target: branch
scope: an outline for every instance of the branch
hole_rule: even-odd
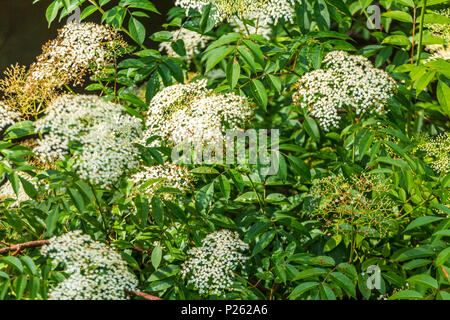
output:
[[[151,295],[143,292],[133,291],[125,290],[125,292],[129,295],[134,295],[140,297],[141,297],[147,300],[162,300],[161,298],[154,296]]]
[[[12,251],[12,252],[17,253],[17,252],[27,248],[32,248],[44,246],[49,244],[49,240],[35,240],[37,241],[32,241],[15,245],[8,247],[4,248],[0,248],[0,255],[4,255]]]

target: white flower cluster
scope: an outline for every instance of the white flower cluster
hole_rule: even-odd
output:
[[[323,61],[323,68],[306,73],[297,83],[297,89],[292,98],[300,107],[309,111],[312,116],[318,119],[325,132],[332,127],[337,127],[341,117],[337,114],[339,109],[349,110],[358,117],[365,113],[372,113],[383,114],[389,98],[393,96],[397,87],[395,81],[384,71],[373,67],[372,63],[364,56],[351,55],[344,51],[333,51],[326,55]]]
[[[212,18],[218,23],[231,19],[237,18],[241,20],[253,20],[257,21],[262,25],[273,24],[277,24],[279,20],[284,19],[285,21],[292,22],[294,15],[294,4],[296,0],[176,0],[175,5],[190,10],[201,11],[202,8],[207,5],[212,4]]]
[[[176,84],[165,88],[154,96],[150,104],[146,121],[147,128],[144,134],[144,139],[157,135],[165,139],[174,144],[185,143],[206,144],[223,141],[227,129],[242,128],[251,114],[251,109],[246,99],[233,93],[222,94],[211,91],[206,88],[206,80],[201,80],[186,84]]]
[[[446,48],[444,45],[437,44],[433,45],[429,45],[424,48],[431,53],[433,54],[431,56],[427,58],[427,62],[430,61],[438,59],[450,60],[450,46],[449,44]]]
[[[428,45],[424,48],[432,54],[427,60],[427,62],[433,60],[439,59],[450,60],[450,24],[444,24],[432,23],[425,26],[434,33],[433,35],[441,38],[444,40],[444,44],[440,44]],[[434,11],[432,13],[445,16],[445,17],[450,18],[450,8]]]
[[[11,110],[4,103],[0,101],[0,133],[9,126],[14,124],[18,119],[19,118],[19,114]]]
[[[426,152],[426,156],[432,159],[431,166],[434,170],[444,175],[450,173],[450,136],[446,132],[436,136],[435,138],[431,138],[419,137],[418,149]]]
[[[191,249],[187,252],[189,256],[182,266],[181,274],[184,280],[188,276],[188,284],[193,284],[199,291],[200,295],[205,295],[209,294],[218,295],[222,294],[225,290],[230,289],[233,284],[234,277],[233,272],[237,267],[245,262],[248,258],[241,253],[249,248],[248,244],[239,239],[239,235],[235,232],[227,230],[222,230],[208,235],[202,240],[202,246]]]
[[[30,72],[29,82],[34,83],[45,80],[52,83],[56,87],[72,82],[76,84],[80,84],[84,75],[92,69],[96,71],[100,69],[105,65],[113,61],[115,52],[117,48],[124,45],[117,33],[111,27],[92,23],[81,23],[79,24],[74,22],[66,25],[60,30],[56,39],[48,42],[43,48],[43,53],[37,57],[37,62],[31,65]]]
[[[66,155],[73,154],[76,158],[74,168],[81,178],[105,187],[115,182],[127,170],[137,167],[138,163],[137,157],[138,151],[134,144],[137,139],[141,134],[141,120],[127,114],[125,109],[121,106],[104,100],[96,96],[84,95],[65,95],[54,100],[48,108],[46,116],[35,122],[36,129],[41,135],[48,131],[38,143],[35,152],[45,161],[52,161],[56,159],[62,159]]]
[[[195,56],[202,52],[206,45],[210,39],[209,37],[202,35],[198,33],[185,28],[181,28],[175,31],[171,31],[173,41],[181,40],[184,42],[186,53],[186,60],[189,64]],[[162,42],[159,46],[159,51],[166,51],[169,56],[180,57],[173,49],[171,45],[173,42]]]
[[[126,264],[118,253],[108,246],[102,243],[95,241],[88,235],[84,235],[79,231],[69,232],[61,236],[49,239],[49,245],[44,246],[41,250],[42,255],[47,256],[54,260],[55,262],[64,264],[66,268],[65,271],[70,276],[50,290],[49,295],[49,300],[124,300],[127,296],[124,290],[134,291],[138,284],[138,280],[132,273],[128,271]]]
[[[187,167],[180,166],[170,163],[166,163],[163,165],[159,165],[148,167],[142,167],[141,170],[133,175],[130,180],[137,188],[147,196],[149,200],[153,197],[160,188],[172,188],[177,189],[184,194],[193,189],[192,183],[194,178]],[[175,194],[168,192],[161,193],[165,200],[173,200]]]

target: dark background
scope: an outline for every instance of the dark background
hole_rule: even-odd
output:
[[[60,23],[56,18],[49,29],[45,16],[46,9],[52,0],[43,0],[33,5],[33,0],[0,0],[0,74],[2,74],[6,67],[17,62],[22,65],[30,65],[34,60],[36,56],[40,54],[42,45],[48,41],[56,37],[58,29],[62,27],[66,22],[67,16]],[[161,15],[150,13],[151,19],[140,18],[140,21],[146,26],[148,35],[161,30],[163,25],[166,21],[167,11],[174,5],[174,0],[153,0],[152,2],[157,8],[160,11]],[[100,22],[101,15],[97,13],[88,17],[85,21]],[[82,10],[89,4],[85,3],[81,9]],[[119,1],[117,0],[111,2],[113,5]],[[153,43],[148,45],[154,47]]]

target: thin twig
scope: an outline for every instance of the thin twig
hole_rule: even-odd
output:
[[[143,292],[133,291],[135,290],[129,291],[130,290],[125,290],[125,291],[128,295],[132,295],[136,296],[141,297],[147,300],[164,300],[160,298]]]

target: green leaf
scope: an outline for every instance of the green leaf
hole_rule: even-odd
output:
[[[152,34],[150,37],[151,40],[159,42],[171,42],[173,39],[173,35],[171,32],[167,31],[160,31]]]
[[[426,286],[436,289],[438,289],[438,284],[436,280],[430,276],[425,274],[420,274],[410,277],[407,281],[410,283],[415,283]]]
[[[160,198],[156,196],[153,196],[151,200],[152,208],[152,213],[155,220],[157,224],[161,227],[163,226],[164,209]]]
[[[259,105],[262,106],[265,111],[267,111],[267,107],[268,101],[267,93],[265,88],[261,81],[257,79],[253,79],[250,83],[250,88],[251,86],[252,93],[256,100]]]
[[[419,292],[412,290],[401,290],[389,297],[389,300],[399,300],[404,299],[408,300],[417,299],[423,299],[423,297]]]
[[[258,201],[258,197],[256,193],[252,191],[251,192],[247,192],[237,197],[234,201],[238,202],[249,203],[257,203]]]
[[[310,179],[311,177],[310,169],[309,168],[305,162],[297,157],[291,155],[287,157],[287,159],[291,166],[290,168],[294,170],[295,172],[301,176],[306,179]]]
[[[138,262],[130,255],[124,252],[121,252],[120,254],[122,258],[126,261],[128,265],[137,270],[141,270],[141,269]]]
[[[438,82],[437,89],[437,96],[438,100],[444,111],[449,117],[450,115],[450,87],[446,85],[443,81],[439,80]]]
[[[238,171],[234,169],[230,169],[229,171],[229,175],[233,181],[234,184],[238,189],[241,193],[243,191],[245,186],[244,183],[242,176],[242,174],[238,172]]]
[[[412,23],[413,22],[413,18],[412,17],[409,13],[403,11],[391,10],[393,11],[389,11],[382,14],[383,17],[390,18],[394,19],[399,21]]]
[[[159,90],[160,88],[160,81],[158,73],[153,73],[153,74],[148,81],[146,87],[146,104],[149,104],[150,102]]]
[[[205,212],[210,206],[214,193],[214,183],[209,183],[200,189],[197,195],[195,204],[198,211],[201,212]]]
[[[316,123],[315,120],[307,116],[306,115],[304,122],[303,121],[304,128],[310,137],[314,139],[317,142],[321,141],[320,140],[320,133],[319,128]]]
[[[336,300],[336,297],[331,287],[326,284],[321,283],[319,287],[320,296],[322,300]]]
[[[346,15],[351,17],[352,15],[347,6],[343,1],[339,0],[325,0],[328,4],[334,7],[345,14]]]
[[[84,201],[82,196],[79,191],[75,188],[68,188],[68,192],[75,206],[81,214],[84,209]]]
[[[21,273],[23,273],[23,266],[19,258],[12,256],[8,256],[0,258],[0,262],[6,263],[7,264],[13,267],[19,271]]]
[[[251,53],[245,46],[239,46],[238,49],[237,49],[240,55],[250,67],[254,72],[259,72],[257,71],[261,69],[260,67],[255,61],[252,54]]]
[[[28,256],[24,256],[20,258],[22,259],[21,260],[24,264],[29,272],[29,274],[33,275],[37,275],[38,272],[35,264],[33,260],[33,259]]]
[[[9,180],[14,191],[17,197],[18,197],[20,190],[20,185],[21,187],[20,181],[20,177],[16,172],[12,172],[9,176]]]
[[[450,18],[446,16],[438,14],[432,13],[425,13],[424,18],[424,24],[450,24]]]
[[[52,22],[57,16],[59,11],[62,7],[63,6],[61,2],[55,0],[49,5],[46,11],[46,17],[48,24],[49,29],[50,27],[50,26]]]
[[[433,222],[438,221],[442,219],[441,217],[427,216],[423,217],[420,217],[416,219],[409,224],[405,230],[405,232],[421,226],[423,226]]]
[[[80,18],[80,20],[83,20],[92,14],[97,11],[97,7],[94,6],[94,5],[90,5],[84,9],[81,13]]]
[[[203,167],[198,167],[191,170],[192,173],[201,174],[219,174],[219,173],[215,168],[207,166],[201,166]]]
[[[206,68],[205,73],[206,73],[212,69],[221,61],[231,53],[234,49],[234,47],[230,46],[228,47],[224,46],[215,49],[208,53],[209,54],[204,56],[207,57],[206,62]]]
[[[432,261],[429,259],[414,259],[416,260],[409,261],[409,262],[404,264],[403,266],[405,269],[406,270],[412,270],[420,267],[425,266],[431,263]]]
[[[178,273],[180,269],[180,266],[171,264],[171,265],[164,266],[160,268],[151,275],[148,279],[149,282],[165,279],[174,275]]]
[[[58,207],[57,207],[52,210],[49,213],[46,219],[45,220],[46,231],[45,235],[48,236],[52,236],[57,224],[59,213]]]
[[[401,262],[417,258],[429,257],[435,253],[430,249],[422,247],[416,247],[418,248],[413,248],[399,254],[394,260]]]
[[[220,175],[218,179],[219,187],[221,191],[221,192],[227,200],[230,198],[230,194],[231,190],[230,183],[227,178],[223,175]]]
[[[231,88],[234,88],[237,84],[239,79],[240,73],[240,67],[236,60],[231,58],[227,65],[227,70],[226,74],[228,83],[229,83]]]
[[[26,288],[28,281],[26,276],[24,275],[20,275],[14,280],[13,285],[16,295],[16,299],[19,300],[21,300]]]
[[[203,6],[202,10],[202,14],[200,22],[200,28],[202,32],[203,33],[208,32],[209,26],[210,14],[212,6],[212,4],[207,4],[209,5]]]
[[[151,260],[153,267],[157,270],[159,266],[162,259],[162,249],[160,246],[156,246],[153,250],[151,256]]]
[[[409,38],[403,35],[392,35],[385,38],[384,39],[381,44],[390,44],[403,46],[407,46],[411,45]]]
[[[415,83],[416,89],[416,97],[427,87],[430,82],[434,79],[436,72],[427,72],[419,78]]]
[[[243,35],[239,33],[227,33],[223,35],[219,38],[219,39],[213,42],[209,45],[205,51],[206,52],[213,50],[213,49],[221,47],[227,44],[229,44],[237,41],[242,38]]]
[[[280,78],[279,78],[276,76],[272,75],[268,75],[268,78],[272,87],[279,93],[281,93],[282,85]]]
[[[437,266],[441,266],[445,264],[450,258],[450,247],[447,247],[447,248],[443,250],[438,254],[435,264]]]
[[[324,252],[327,252],[332,250],[338,246],[342,239],[342,236],[340,235],[336,235],[326,241],[324,248]]]
[[[287,180],[287,164],[284,155],[283,155],[280,153],[277,154],[279,166],[278,169],[278,173],[277,175],[284,184]]]
[[[244,237],[244,241],[248,243],[252,242],[256,237],[269,229],[271,224],[266,220],[262,221],[259,221],[251,226],[249,230],[247,232]]]
[[[128,25],[129,31],[131,36],[138,44],[142,45],[145,39],[146,33],[145,27],[144,26],[140,21],[133,17],[130,17]]]
[[[294,289],[289,296],[290,299],[294,299],[298,297],[304,293],[311,290],[312,289],[319,285],[319,283],[317,282],[304,282],[294,288]]]
[[[356,290],[355,285],[348,277],[343,274],[339,272],[334,272],[330,275],[330,279],[334,282],[338,284],[347,294],[354,298],[356,298]]]
[[[125,2],[127,6],[133,8],[142,9],[148,11],[154,12],[159,14],[159,12],[156,8],[150,1],[146,0],[129,0]]]
[[[330,21],[330,16],[327,5],[326,5],[324,0],[319,0],[314,3],[314,14],[315,20],[320,31],[321,30],[328,30],[330,29],[331,19]]]
[[[305,270],[298,273],[293,279],[293,281],[305,279],[313,277],[323,276],[327,274],[328,273],[327,270],[320,268],[312,268]]]
[[[272,193],[268,195],[267,194],[266,201],[268,203],[279,203],[285,201],[287,199],[286,196],[280,193]]]
[[[257,240],[252,252],[252,257],[256,255],[256,254],[260,252],[270,244],[275,236],[276,232],[272,230],[265,233]]]
[[[145,195],[141,197],[140,195],[134,199],[135,204],[137,213],[137,216],[139,217],[141,225],[146,227],[149,214],[149,203],[148,199]]]
[[[259,46],[252,41],[248,40],[243,40],[243,43],[247,46],[245,47],[249,48],[256,60],[259,64],[263,66],[264,64],[264,56]]]

